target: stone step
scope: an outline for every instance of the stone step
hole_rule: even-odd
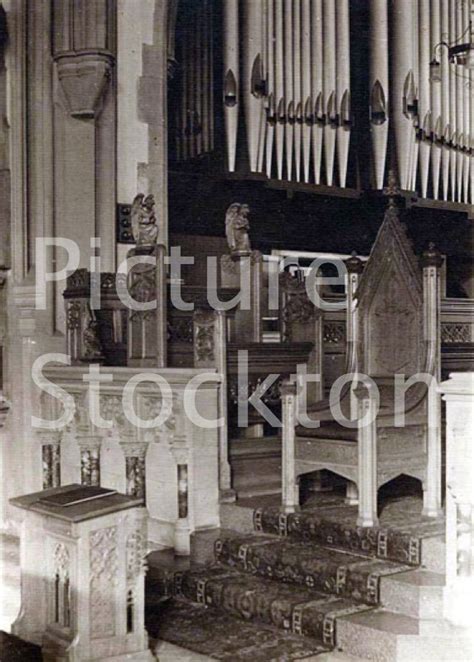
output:
[[[215,544],[215,560],[219,563],[246,573],[282,582],[288,585],[303,586],[327,593],[350,598],[357,602],[376,605],[380,602],[380,580],[387,576],[406,571],[411,566],[365,555],[333,549],[310,542],[295,542],[290,539],[263,535],[240,536],[234,533],[223,533]]]
[[[420,619],[438,619],[443,610],[443,588],[445,584],[445,579],[444,575],[421,569],[417,569],[406,572],[380,578],[380,601],[382,606],[389,611]]]
[[[337,649],[367,660],[394,662],[418,662],[422,660],[433,662],[443,661],[458,662],[472,659],[472,643],[466,630],[453,627],[444,621],[421,621],[406,615],[396,613],[380,608],[373,611],[351,615],[338,619],[336,637]]]
[[[226,567],[214,566],[212,567],[194,568],[188,571],[175,573],[173,577],[163,577],[164,582],[155,577],[154,584],[147,583],[147,609],[158,606],[165,595],[208,607],[238,619],[275,627],[290,633],[313,638],[323,643],[326,648],[331,649],[335,644],[334,636],[336,619],[344,615],[365,611],[372,608],[368,605],[359,603],[349,598],[325,593],[309,588],[286,584],[236,571]]]

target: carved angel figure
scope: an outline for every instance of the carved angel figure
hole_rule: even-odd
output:
[[[131,211],[131,217],[132,233],[137,246],[154,246],[157,242],[159,230],[156,219],[154,208],[155,204],[154,197],[151,193],[145,197],[143,193],[136,195],[133,201]]]
[[[250,226],[248,216],[250,210],[248,204],[232,203],[227,210],[225,224],[226,237],[232,255],[250,255],[251,251],[250,241],[248,233]]]

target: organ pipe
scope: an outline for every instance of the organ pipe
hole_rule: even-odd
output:
[[[311,0],[311,37],[312,79],[312,109],[313,113],[312,136],[313,169],[314,173],[314,180],[316,184],[320,184],[323,141],[324,112],[323,107],[323,77],[322,73],[323,67],[323,15],[322,0]]]
[[[285,61],[284,65],[285,77],[285,100],[286,112],[285,135],[286,167],[287,179],[291,180],[292,176],[294,129],[295,110],[294,103],[293,66],[294,57],[293,28],[293,0],[284,0],[284,22],[285,44]]]
[[[463,112],[463,132],[464,136],[463,147],[463,195],[462,200],[465,204],[469,202],[469,188],[470,166],[470,157],[468,151],[470,147],[471,137],[471,129],[470,124],[471,120],[470,113],[470,109],[472,102],[472,90],[470,86],[469,73],[467,76],[462,78],[462,83],[464,103]],[[469,35],[470,23],[470,16],[469,5],[466,1],[462,6],[463,17],[462,26],[462,35]]]
[[[350,102],[350,34],[349,11],[349,4],[348,0],[338,0],[336,7],[337,25],[337,76],[336,80],[337,110],[339,118],[337,130],[337,146],[339,173],[339,183],[341,187],[346,187],[346,182],[349,152],[351,115]]]
[[[431,126],[432,118],[431,111],[430,76],[429,71],[431,38],[430,37],[430,4],[429,0],[419,0],[419,108],[420,136],[419,155],[420,175],[421,191],[422,197],[427,197],[429,173],[431,145],[431,138],[432,130]]]
[[[387,0],[371,0],[370,5],[370,70],[369,74],[371,135],[373,166],[376,189],[383,189],[386,163],[389,121],[388,116],[389,79],[388,60],[388,13]]]
[[[391,20],[392,18],[391,79],[390,100],[394,139],[394,145],[398,168],[401,189],[407,189],[411,183],[411,161],[413,126],[412,116],[413,108],[411,104],[413,100],[413,62],[412,39],[412,0],[400,0],[392,5]]]
[[[441,93],[440,86],[435,82],[430,82],[431,118],[432,141],[431,154],[431,173],[433,198],[438,200],[439,194],[440,169],[441,161],[441,146],[442,130],[441,107]],[[440,43],[441,39],[441,29],[440,0],[431,0],[430,7],[430,59],[434,53],[436,45]],[[429,63],[428,65],[428,76],[429,74]]]
[[[442,162],[442,199],[447,201],[449,194],[450,172],[450,162],[451,114],[451,101],[450,96],[451,92],[450,69],[447,50],[443,48],[439,50],[439,54],[441,65],[441,98],[442,128],[443,136],[441,160]],[[449,29],[450,17],[449,5],[447,0],[444,0],[441,4],[441,41],[448,42],[450,33]]]
[[[243,77],[244,83],[243,87],[247,140],[247,146],[249,157],[250,170],[254,172],[258,171],[258,156],[262,118],[263,105],[262,101],[264,92],[262,88],[263,81],[262,40],[263,3],[252,0],[244,0],[244,26]]]
[[[267,103],[266,141],[266,152],[265,156],[266,172],[267,177],[270,178],[272,171],[273,147],[276,117],[275,98],[275,69],[274,46],[274,0],[267,0],[266,53],[267,51],[267,92],[268,96]]]
[[[312,109],[311,86],[311,71],[312,67],[311,56],[311,0],[302,0],[302,137],[303,159],[303,174],[304,182],[309,183],[310,179],[311,137]]]
[[[333,185],[334,162],[335,154],[337,117],[336,100],[336,13],[335,0],[323,0],[323,62],[324,64],[323,77],[324,104],[326,119],[324,130],[324,144],[326,175],[326,182],[329,187]]]
[[[302,46],[301,39],[301,0],[293,0],[293,33],[294,37],[293,48],[293,75],[294,97],[295,114],[294,135],[294,145],[295,171],[296,181],[300,181],[301,177],[302,119],[303,121],[302,102],[302,88],[301,53]]]
[[[224,96],[224,112],[227,150],[227,167],[230,172],[235,171],[236,154],[239,108],[239,15],[238,0],[224,0]]]
[[[456,184],[456,198],[459,203],[462,199],[464,156],[462,150],[464,142],[464,78],[460,75],[456,75],[456,116],[457,138],[456,163],[456,171],[457,175]],[[463,34],[464,29],[463,20],[463,3],[459,2],[455,2],[455,15],[456,35],[455,40],[458,40],[458,37]]]
[[[408,112],[412,117],[413,129],[411,133],[410,168],[410,181],[409,190],[416,190],[417,186],[417,180],[418,162],[420,142],[420,133],[422,129],[418,112],[417,106],[419,99],[419,18],[419,0],[412,0],[412,15],[413,17],[411,29],[412,33],[413,65],[413,71],[412,82],[413,88],[411,91],[413,110]]]
[[[283,166],[284,138],[286,115],[285,97],[284,76],[284,58],[283,41],[284,37],[283,22],[283,0],[275,0],[275,83],[276,123],[275,127],[276,137],[277,175],[280,180],[283,178]]]
[[[453,69],[450,68],[450,148],[450,166],[451,200],[456,200],[456,186],[457,180],[456,176],[457,166],[457,128],[458,115],[457,108],[457,77]],[[449,15],[449,43],[456,41],[456,5],[454,0],[450,0]]]

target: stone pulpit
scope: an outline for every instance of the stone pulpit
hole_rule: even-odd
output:
[[[144,626],[144,558],[146,551],[146,510],[141,499],[124,495],[110,489],[72,484],[14,498],[11,503],[24,511],[21,536],[21,611],[11,630],[25,640],[42,645],[43,659],[49,661],[64,660],[85,661],[153,660]]]

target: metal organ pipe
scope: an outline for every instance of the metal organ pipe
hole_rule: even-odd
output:
[[[283,19],[283,0],[275,0],[275,98],[276,120],[275,131],[276,137],[277,175],[280,180],[283,178],[283,163],[284,141],[286,114],[284,76],[284,57],[283,42],[284,38]]]
[[[413,16],[412,27],[413,61],[413,88],[410,93],[410,100],[412,96],[413,111],[410,113],[413,121],[413,130],[411,136],[411,160],[410,165],[411,177],[410,190],[416,190],[417,186],[417,177],[420,142],[420,135],[419,131],[421,122],[417,106],[419,93],[419,7],[419,0],[412,0],[412,7]]]
[[[262,79],[261,83],[262,87],[262,95],[260,131],[258,153],[258,161],[257,168],[258,172],[263,172],[265,152],[266,124],[266,106],[268,101],[267,90],[268,73],[267,52],[267,40],[266,33],[267,29],[266,18],[268,10],[268,4],[267,0],[261,0],[263,7],[261,18],[262,42],[261,54],[262,62]]]
[[[227,151],[227,166],[230,172],[235,171],[239,107],[239,0],[224,0],[224,84],[223,88],[224,100],[224,111]]]
[[[464,78],[459,74],[455,76],[456,80],[456,119],[457,135],[456,166],[457,177],[456,186],[456,198],[459,203],[462,199],[463,175],[464,161],[462,149],[464,141]],[[455,1],[456,25],[456,34],[455,41],[458,41],[464,31],[463,22],[463,3]]]
[[[264,92],[262,88],[263,80],[262,43],[262,3],[251,0],[244,0],[244,32],[243,73],[243,90],[247,138],[247,145],[249,157],[250,170],[255,173],[258,169],[258,156],[262,115],[263,96]]]
[[[286,163],[287,180],[291,180],[292,176],[292,162],[294,135],[294,122],[295,118],[293,72],[293,23],[292,0],[284,0],[284,21],[285,43],[284,49],[285,57],[284,65],[285,79],[285,106],[286,112],[285,135]]]
[[[311,0],[311,54],[312,64],[311,68],[312,72],[312,109],[313,113],[312,136],[312,146],[314,178],[316,184],[320,184],[321,172],[321,166],[323,143],[324,110],[323,91],[323,13],[322,0]]]
[[[301,0],[293,0],[293,33],[294,37],[293,52],[293,73],[294,105],[295,118],[294,129],[294,145],[295,167],[296,181],[300,181],[301,175],[302,119],[303,119],[302,102],[302,88],[301,53],[302,46],[301,43]]]
[[[441,142],[443,131],[441,112],[441,92],[439,83],[432,81],[430,85],[431,103],[431,128],[432,132],[431,161],[431,174],[433,198],[438,200],[439,194],[439,188],[441,157]],[[430,7],[430,59],[434,56],[435,46],[441,42],[441,29],[440,0],[431,0]],[[429,74],[429,62],[428,64],[428,76]]]
[[[432,125],[430,83],[430,74],[429,70],[431,41],[430,38],[430,9],[429,0],[419,0],[419,113],[420,135],[419,156],[421,191],[422,197],[427,198],[430,159],[431,145]]]
[[[350,77],[350,35],[349,0],[338,0],[336,5],[337,27],[337,67],[336,88],[338,121],[337,134],[337,146],[339,173],[339,185],[344,188],[346,184],[349,151],[351,116]]]
[[[323,0],[323,61],[324,65],[323,74],[324,106],[325,117],[326,115],[324,130],[324,144],[326,175],[326,182],[329,187],[333,185],[334,162],[336,139],[337,112],[336,104],[336,13],[335,0]]]
[[[456,177],[457,165],[457,152],[456,148],[458,143],[457,136],[458,125],[457,100],[457,77],[453,69],[450,69],[450,130],[451,128],[450,141],[451,148],[450,153],[450,166],[451,200],[456,200],[456,185],[457,181]],[[449,43],[456,41],[456,4],[455,0],[449,0]]]
[[[382,189],[384,185],[388,137],[389,117],[388,108],[389,86],[388,53],[388,13],[387,0],[370,0],[370,7],[370,111],[372,154],[374,170],[375,185],[377,189]]]
[[[396,153],[401,189],[407,189],[411,183],[411,169],[410,171],[413,131],[412,108],[414,87],[413,76],[412,25],[412,0],[399,0],[391,4],[392,32],[392,45],[390,102]]]
[[[303,172],[304,182],[308,183],[310,176],[311,140],[311,126],[313,119],[313,107],[311,95],[311,12],[311,0],[302,0],[302,24],[301,28],[302,32],[302,136],[303,158]]]
[[[441,67],[441,101],[442,133],[443,137],[441,158],[442,166],[442,198],[447,201],[449,193],[450,171],[450,148],[449,143],[451,135],[451,103],[450,96],[451,90],[450,73],[450,69],[447,50],[443,47],[439,52]],[[450,14],[448,0],[441,0],[441,41],[448,42],[450,33],[449,29],[450,19]]]
[[[470,166],[470,157],[468,151],[470,147],[471,135],[471,116],[470,112],[471,108],[473,92],[470,85],[469,74],[468,69],[462,79],[463,95],[464,99],[463,118],[463,131],[464,135],[463,150],[463,195],[462,200],[465,204],[469,202],[469,188]],[[462,6],[463,14],[463,29],[462,34],[466,36],[466,41],[470,36],[469,29],[471,24],[469,23],[470,17],[469,4],[465,1]]]
[[[272,168],[273,147],[276,117],[275,96],[275,70],[274,47],[275,42],[274,31],[274,0],[267,0],[267,14],[266,18],[267,22],[266,30],[267,74],[267,111],[266,134],[266,151],[265,160],[267,177],[271,178]]]
[[[210,102],[209,71],[211,62],[209,50],[210,46],[209,13],[209,0],[204,0],[203,7],[203,11],[201,16],[203,49],[202,64],[202,117],[201,121],[202,129],[202,138],[203,152],[210,152],[210,124],[212,120]]]

